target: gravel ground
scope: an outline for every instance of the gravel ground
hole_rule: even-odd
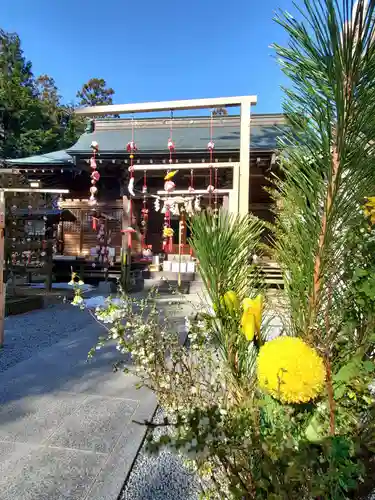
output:
[[[162,452],[157,456],[146,453],[144,445],[140,451],[128,478],[120,495],[119,500],[198,500],[201,491],[199,479],[188,471],[184,465],[182,459],[178,456],[167,451]],[[159,409],[155,415],[154,422],[161,422],[163,418],[163,412]],[[155,433],[162,432],[156,429]]]
[[[49,306],[43,309],[30,312],[19,315],[10,316],[5,319],[5,345],[0,351],[0,373],[8,369],[18,363],[31,357],[35,351],[44,349],[56,343],[70,335],[74,331],[78,331],[84,328],[90,321],[94,321],[86,311],[82,311],[69,304],[61,304]]]

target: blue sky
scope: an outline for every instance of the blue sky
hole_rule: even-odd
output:
[[[272,42],[286,43],[286,34],[271,20],[277,8],[292,10],[292,0],[177,0],[173,1],[157,0],[37,0],[0,0],[0,26],[7,31],[15,31],[20,35],[26,57],[32,61],[35,75],[46,73],[54,77],[65,102],[74,100],[76,92],[90,77],[103,77],[116,92],[114,101],[118,103],[253,94],[258,94],[258,104],[253,112],[280,112],[282,95],[279,87],[286,82],[269,47]]]

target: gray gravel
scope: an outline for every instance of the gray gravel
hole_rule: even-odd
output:
[[[52,345],[69,336],[74,331],[78,331],[84,328],[89,322],[94,321],[89,315],[88,311],[82,311],[72,305],[62,304],[49,306],[44,309],[34,311],[26,313],[20,315],[10,316],[5,319],[5,342],[4,346],[0,351],[0,373],[3,372],[16,364],[31,357],[36,350],[40,351]]]
[[[186,468],[182,460],[179,456],[167,451],[163,451],[158,455],[149,455],[145,450],[145,446],[143,446],[139,453],[121,494],[118,500],[198,500],[201,491],[199,480],[195,475],[190,473]],[[162,410],[158,410],[154,418],[154,422],[161,422],[163,418]],[[155,429],[154,432],[160,434],[161,430]]]

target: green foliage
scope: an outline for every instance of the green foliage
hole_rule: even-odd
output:
[[[79,100],[78,104],[81,106],[92,106],[106,104],[113,104],[113,96],[115,92],[112,88],[108,88],[104,79],[92,78],[87,82],[83,85],[82,89],[77,92],[77,97]]]
[[[343,0],[339,5],[333,0],[311,1],[305,0],[302,21],[297,20],[288,14],[280,15],[277,20],[282,25],[291,39],[287,48],[276,46],[281,66],[293,85],[286,91],[285,111],[290,129],[288,140],[282,146],[282,177],[276,181],[277,199],[281,201],[282,209],[278,211],[275,231],[276,257],[282,266],[286,288],[292,311],[291,326],[294,334],[315,339],[324,348],[332,342],[332,337],[341,329],[343,318],[342,304],[347,282],[342,278],[346,260],[353,261],[354,256],[348,244],[352,231],[361,223],[362,217],[360,207],[370,187],[375,185],[374,144],[371,138],[375,127],[375,90],[372,84],[375,77],[375,54],[373,41],[374,25],[374,3],[363,11],[363,1],[358,2],[357,13],[351,16],[352,1]]]
[[[260,239],[262,232],[262,224],[256,217],[235,215],[221,209],[217,216],[207,211],[193,217],[190,222],[191,236],[190,242],[195,252],[199,257],[199,265],[200,273],[213,304],[219,304],[221,299],[227,291],[231,290],[235,292],[241,300],[246,297],[254,295],[254,290],[260,286],[259,280],[253,281],[252,264],[252,258],[254,254],[260,255]]]

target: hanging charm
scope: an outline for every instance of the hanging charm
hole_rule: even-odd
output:
[[[128,212],[129,216],[129,224],[128,228],[122,231],[128,235],[128,246],[131,250],[132,246],[132,234],[136,232],[132,226],[133,220],[133,197],[135,197],[134,186],[135,181],[134,176],[134,155],[138,149],[134,137],[134,119],[132,119],[132,136],[131,141],[128,142],[126,149],[129,154],[130,161],[129,172],[129,176],[128,191],[130,196],[129,201],[129,208]]]
[[[177,174],[178,170],[174,170],[176,171],[169,172],[165,175],[164,180],[165,181],[164,185],[164,189],[168,194],[174,191],[175,187],[176,187],[174,181],[172,180],[176,174]]]
[[[89,205],[92,206],[96,205],[97,201],[96,197],[98,190],[96,184],[100,179],[100,174],[97,169],[97,164],[96,157],[98,153],[99,149],[99,145],[96,141],[92,141],[91,145],[92,155],[90,159],[90,166],[92,170],[91,177],[91,185],[90,190]]]
[[[147,172],[148,171],[144,170],[144,174],[142,191],[143,195],[143,205],[141,210],[142,242],[142,249],[145,249],[147,245],[146,244],[147,227],[148,219],[148,211],[149,213],[147,206],[147,197],[146,195],[148,190],[147,187]]]
[[[192,193],[195,191],[194,186],[194,171],[195,170],[191,169],[190,174],[190,182],[188,190],[191,194]]]
[[[194,212],[196,212],[197,213],[201,211],[200,200],[200,198],[201,197],[197,196],[194,201]]]
[[[158,197],[157,196],[154,202],[154,210],[157,212],[159,212],[161,207],[160,206],[160,198]]]

